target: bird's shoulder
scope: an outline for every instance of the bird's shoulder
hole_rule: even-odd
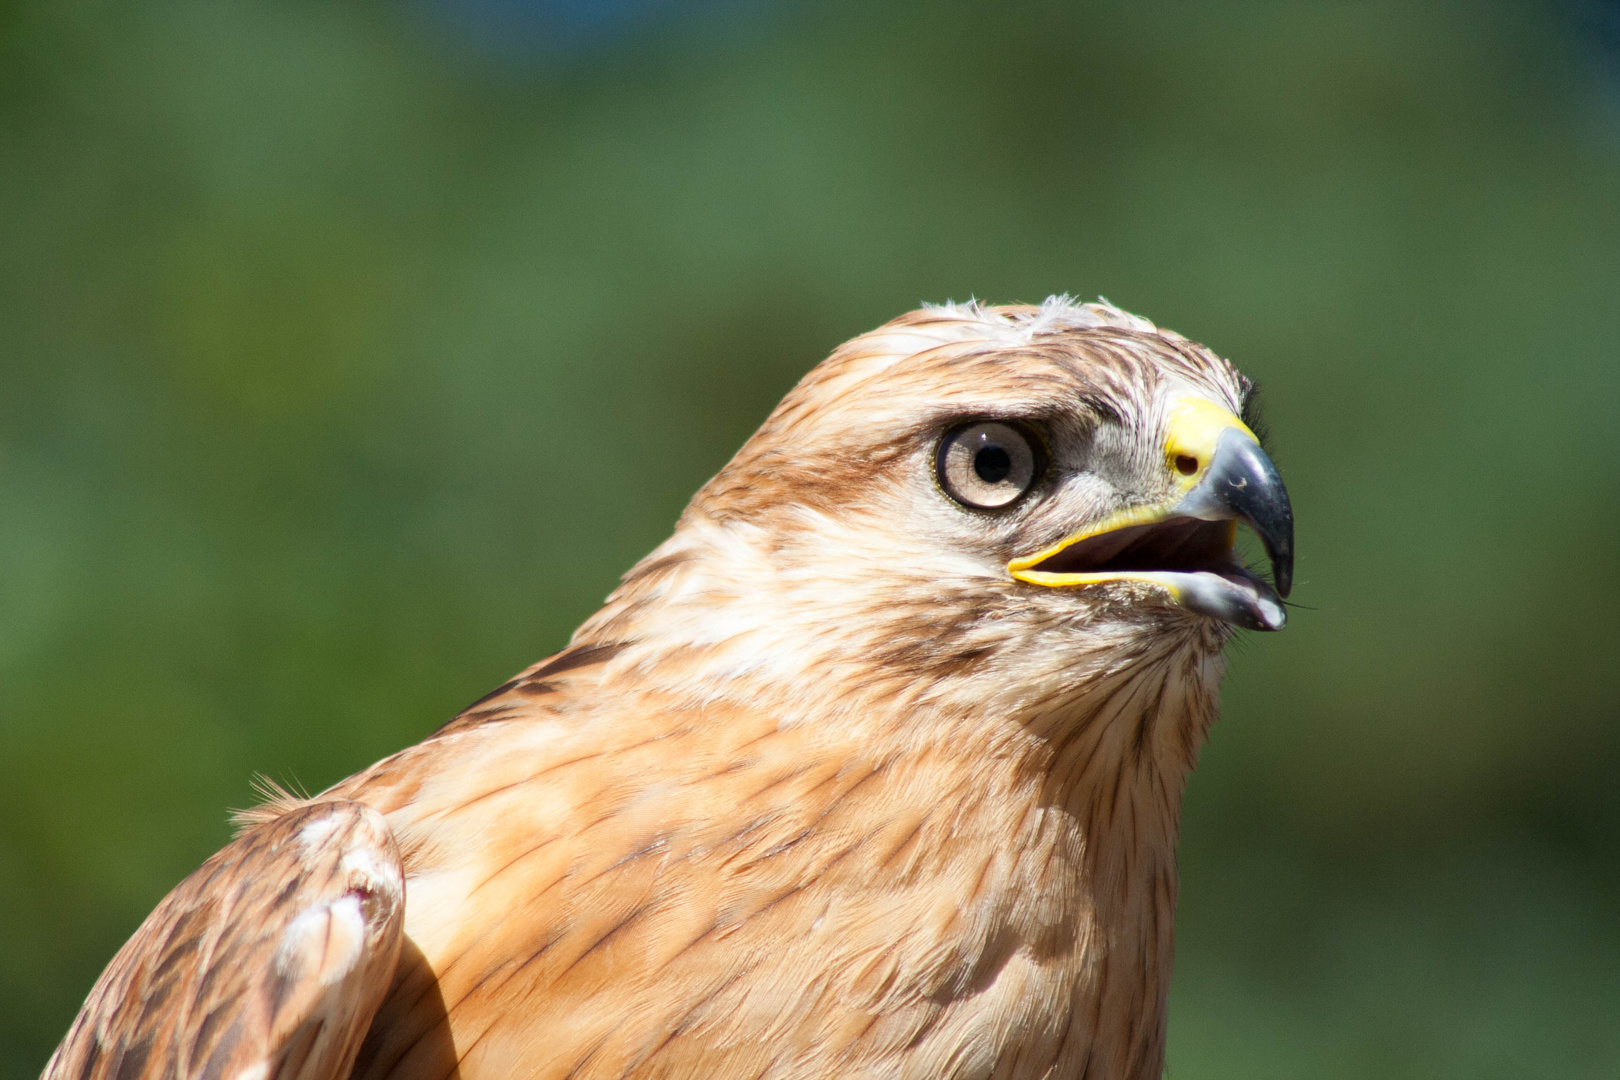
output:
[[[123,947],[92,989],[75,1023],[44,1072],[47,1078],[194,1076],[295,1076],[313,1080],[333,1080],[346,1074],[394,974],[402,938],[404,895],[400,856],[379,814],[354,802],[326,802],[304,806],[246,830],[170,892]]]

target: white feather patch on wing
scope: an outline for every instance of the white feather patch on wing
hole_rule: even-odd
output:
[[[315,906],[302,913],[289,924],[274,956],[277,970],[289,976],[314,974],[323,985],[331,985],[351,973],[363,954],[367,928],[360,897],[350,892],[331,902]]]
[[[312,820],[299,831],[298,838],[301,847],[306,854],[318,850],[339,826],[339,820],[334,814]]]
[[[340,863],[340,870],[347,874],[352,885],[376,893],[386,894],[391,903],[398,903],[402,898],[405,883],[396,865],[381,857],[377,851],[368,847],[359,847],[346,852]]]

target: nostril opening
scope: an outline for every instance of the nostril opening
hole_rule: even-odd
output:
[[[1185,476],[1190,476],[1197,472],[1199,467],[1199,462],[1196,457],[1189,455],[1177,455],[1174,463],[1178,472]]]

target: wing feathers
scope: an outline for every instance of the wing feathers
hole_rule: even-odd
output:
[[[399,851],[380,815],[356,802],[317,802],[248,829],[173,890],[108,965],[41,1080],[338,1080],[346,1076],[373,1014],[392,980],[403,938],[404,885]]]

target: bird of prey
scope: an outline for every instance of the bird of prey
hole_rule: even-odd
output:
[[[523,672],[422,740],[310,799],[281,795],[245,814],[239,837],[174,889],[114,958],[44,1072],[47,1079],[480,1080],[487,1078],[1158,1078],[1163,1067],[1176,886],[1174,855],[1183,785],[1216,714],[1223,648],[1236,628],[1281,629],[1293,562],[1293,515],[1282,481],[1244,417],[1252,387],[1233,366],[1204,347],[1117,308],[1056,297],[1039,306],[928,305],[848,342],[808,374],[685,510],[672,536],[632,569],[564,650]],[[1259,534],[1270,580],[1235,553],[1239,522]]]

